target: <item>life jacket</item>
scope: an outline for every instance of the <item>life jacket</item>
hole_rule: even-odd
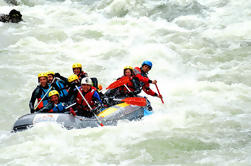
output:
[[[68,96],[68,92],[63,83],[57,80],[56,83],[56,84],[59,89],[60,98],[66,98]]]
[[[129,81],[130,79],[130,81],[125,85],[129,88],[127,89],[124,85],[119,88],[119,91],[123,93],[128,93],[129,92],[128,89],[130,89],[131,92],[135,91],[135,88],[131,80],[134,78],[130,77]],[[124,76],[120,78],[119,79],[126,77],[128,76]]]
[[[81,92],[84,96],[87,101],[92,108],[94,105],[94,100],[93,102],[92,98],[96,90],[96,88],[92,87],[91,88],[86,94],[85,94],[82,89],[82,87],[80,90]],[[76,98],[76,102],[80,105],[84,107],[88,107],[87,103],[86,103],[79,92],[78,93]]]
[[[135,76],[139,79],[141,88],[142,88],[144,92],[148,94],[149,95],[154,96],[157,94],[152,90],[150,88],[149,79],[147,75],[148,74],[144,72],[140,69],[142,68],[136,67],[134,69]]]
[[[65,107],[63,103],[61,102],[58,104],[54,104],[54,106],[49,112],[59,113],[64,111],[65,109]]]
[[[135,76],[139,79],[141,86],[145,85],[149,85],[149,79],[147,75],[148,74],[144,72],[140,69],[142,68],[136,67],[134,69]]]
[[[39,109],[40,109],[47,105],[49,101],[49,92],[48,92],[50,88],[50,87],[49,85],[48,89],[46,89],[42,87],[40,87],[40,91],[41,95],[40,94],[39,98],[37,98],[39,104],[40,100],[41,102],[37,107]],[[44,96],[45,94],[46,94],[45,98]],[[43,99],[42,102],[41,99],[42,99]],[[44,99],[43,98],[44,97]]]

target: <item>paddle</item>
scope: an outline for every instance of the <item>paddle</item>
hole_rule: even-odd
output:
[[[124,85],[128,91],[128,92],[132,92],[131,91],[125,83]]]
[[[52,83],[53,84],[55,80],[55,76],[51,84],[51,86],[48,91],[47,91],[43,97],[35,107],[34,110],[36,110],[36,109],[43,100],[47,94],[48,94],[52,87]]]
[[[64,113],[69,113],[73,115],[75,118],[76,114],[76,110],[75,112],[71,107],[77,104],[75,103],[74,103],[70,105],[65,108],[66,110],[70,108],[70,109],[71,110]]]
[[[130,77],[125,77],[121,78],[118,80],[109,85],[106,89],[112,89],[125,85],[130,81],[129,78]]]
[[[126,97],[128,98],[120,99],[114,99],[112,100],[118,101],[122,101],[128,104],[140,106],[146,106],[146,99],[143,97]]]
[[[76,103],[74,103],[70,105],[65,108],[66,111],[68,109],[77,104]],[[39,110],[39,111],[37,111],[36,113],[40,113],[42,109]],[[69,111],[68,111],[69,112]],[[66,112],[67,113],[67,112]]]
[[[97,120],[99,123],[99,125],[103,127],[104,125],[103,124],[96,114],[93,112],[92,111],[92,109],[88,102],[87,101],[80,90],[77,86],[76,84],[75,86],[77,89],[81,96],[84,100],[88,106],[90,110],[91,113],[92,112]]]
[[[157,82],[155,85],[159,95],[160,96],[162,97],[160,98],[163,104],[164,104],[163,98],[159,91],[157,84]]]
[[[77,104],[75,103],[74,103],[70,105],[65,108],[66,109],[68,109],[73,106]]]

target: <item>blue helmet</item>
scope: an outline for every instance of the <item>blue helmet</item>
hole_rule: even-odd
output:
[[[144,61],[142,64],[142,66],[146,65],[150,67],[151,69],[152,67],[152,62],[150,61]]]

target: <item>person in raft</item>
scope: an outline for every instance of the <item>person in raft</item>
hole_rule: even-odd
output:
[[[55,74],[53,71],[49,71],[47,72],[48,78],[49,85],[50,83],[54,88],[55,89],[59,92],[60,100],[64,102],[68,101],[67,100],[68,95],[67,86],[68,82],[66,78],[60,76],[60,74],[58,73]]]
[[[154,96],[161,98],[163,97],[160,95],[159,95],[151,89],[150,88],[150,82],[151,84],[155,84],[158,82],[155,80],[150,80],[148,77],[148,72],[152,69],[152,65],[153,66],[151,61],[144,61],[141,66],[142,67],[135,67],[134,70],[135,76],[137,77],[140,82],[141,87],[145,93],[149,95]]]
[[[60,99],[59,93],[57,90],[53,90],[49,92],[49,103],[38,112],[54,113],[62,113],[66,111],[66,107],[65,103],[61,102]]]
[[[141,92],[140,83],[138,79],[135,75],[133,69],[133,67],[129,66],[125,66],[123,72],[123,76],[117,79],[118,80],[123,80],[126,76],[128,79],[130,81],[121,86],[114,89],[109,90],[104,94],[108,97],[122,98],[127,97],[132,97],[136,96]]]
[[[87,73],[83,71],[82,66],[80,63],[74,63],[72,66],[73,73],[77,75],[80,81],[84,78],[89,76],[88,75]]]
[[[81,79],[81,86],[78,91],[78,93],[76,99],[76,107],[74,107],[77,111],[77,115],[88,117],[90,117],[94,116],[95,113],[98,113],[103,106],[103,104],[97,91],[96,92],[96,88],[92,86],[92,80],[88,77]],[[84,99],[85,97],[86,101]],[[91,109],[89,107],[90,105]]]
[[[29,103],[30,111],[32,113],[33,113],[41,109],[46,105],[48,104],[49,98],[49,91],[52,89],[48,83],[48,75],[45,73],[39,73],[38,76],[38,81],[39,85],[37,86],[33,92]],[[37,99],[38,106],[34,106],[34,104]]]

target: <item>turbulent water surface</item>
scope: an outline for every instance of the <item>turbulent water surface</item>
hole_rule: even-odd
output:
[[[13,8],[21,11],[24,21],[19,24],[0,23],[0,113],[0,165],[12,166],[17,165],[47,166],[92,165],[103,166],[118,165],[201,165],[240,166],[251,165],[251,61],[251,2],[246,0],[118,0],[18,0],[18,6],[11,6],[4,1],[0,0],[0,13],[7,13]],[[159,99],[150,97],[155,114],[140,121],[133,122],[121,121],[117,127],[90,128],[77,130],[67,130],[55,124],[42,124],[24,132],[12,134],[10,131],[16,119],[24,114],[29,113],[28,103],[32,92],[37,84],[37,73],[51,70],[58,72],[67,77],[72,73],[71,65],[76,62],[82,63],[84,69],[89,75],[98,77],[101,84],[105,87],[122,74],[122,68],[127,65],[138,66],[146,59],[153,61],[153,67],[148,76],[152,79],[157,79],[160,90],[164,96],[165,104],[161,104]]]

